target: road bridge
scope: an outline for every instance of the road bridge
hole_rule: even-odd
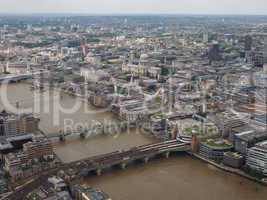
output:
[[[3,76],[0,76],[0,83],[18,82],[19,81],[25,80],[32,79],[34,75],[38,75],[48,73],[48,71],[40,71],[38,72],[29,73],[21,74],[11,74]]]
[[[84,129],[82,126],[79,130],[70,131],[62,132],[64,131],[55,132],[57,133],[43,134],[49,139],[53,139],[57,138],[61,141],[65,141],[66,139],[74,137],[87,138],[98,135],[103,134],[109,135],[112,134],[124,132],[129,126],[128,122],[120,122],[109,124],[104,124],[100,122],[95,123],[95,125],[92,125],[92,127]]]
[[[32,74],[22,74],[18,75],[9,75],[0,77],[0,83],[3,83],[16,82],[24,80],[30,79],[32,78]]]

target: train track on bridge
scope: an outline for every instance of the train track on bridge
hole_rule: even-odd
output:
[[[98,175],[101,175],[102,170],[113,167],[113,166],[120,165],[123,169],[132,162],[139,160],[143,160],[144,162],[148,162],[148,160],[158,155],[165,154],[168,158],[169,153],[173,152],[182,151],[186,151],[190,150],[190,143],[183,143],[176,140],[167,141],[158,143],[150,144],[132,148],[126,151],[115,151],[107,154],[96,156],[81,160],[61,165],[55,169],[52,169],[42,173],[38,177],[34,177],[29,181],[23,185],[16,188],[14,192],[2,199],[14,200],[18,200],[25,199],[28,193],[39,187],[47,184],[47,179],[52,176],[57,175],[58,172],[63,171],[68,174],[68,171],[72,171],[72,176],[74,173],[74,178],[70,181],[73,181],[86,176],[93,172]]]

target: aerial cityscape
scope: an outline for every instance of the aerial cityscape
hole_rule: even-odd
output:
[[[246,3],[238,0],[223,4],[208,0],[186,2],[169,0],[164,2],[144,0],[143,4],[138,0],[134,3],[129,0],[122,1],[112,0],[105,5],[103,0],[89,2],[69,0],[44,0],[40,5],[34,1],[3,0],[0,10],[0,200],[192,200],[267,200],[267,11],[267,3],[261,0]],[[236,10],[236,5],[240,5],[240,10]],[[201,3],[199,7],[191,5]]]

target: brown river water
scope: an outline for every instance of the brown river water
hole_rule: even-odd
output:
[[[83,181],[84,183],[94,187],[100,188],[111,196],[113,200],[218,200],[267,200],[267,188],[258,184],[238,176],[221,171],[203,162],[185,155],[175,155],[168,159],[163,158],[151,161],[147,164],[142,164],[129,166],[126,170],[114,170],[106,172],[100,177],[92,176]],[[35,108],[34,111],[40,119],[40,129],[47,134],[52,134],[64,129],[64,123],[66,123],[66,119],[73,120],[71,125],[76,128],[78,124],[89,126],[95,121],[116,121],[115,117],[109,112],[95,109],[78,98],[67,95],[61,95],[55,91],[51,92],[47,91],[41,93],[36,91],[31,91],[29,85],[24,83],[19,83],[0,87],[1,96],[0,103],[0,109],[7,109],[4,96],[6,96],[13,108],[18,100],[19,104],[19,112],[23,112],[23,108]],[[69,140],[63,143],[56,142],[54,146],[56,153],[63,162],[69,162],[96,155],[98,155],[118,150],[126,149],[144,144],[148,144],[156,141],[153,137],[141,134],[137,131],[130,131],[130,132],[109,136],[98,136],[84,140],[79,139]],[[69,110],[76,104],[77,109],[73,110]],[[67,112],[62,111],[64,108]]]

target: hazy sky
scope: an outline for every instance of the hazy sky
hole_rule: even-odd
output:
[[[267,0],[0,0],[0,13],[66,13],[76,13],[93,14],[112,13],[116,14],[129,13],[161,13],[194,14],[267,14]]]

